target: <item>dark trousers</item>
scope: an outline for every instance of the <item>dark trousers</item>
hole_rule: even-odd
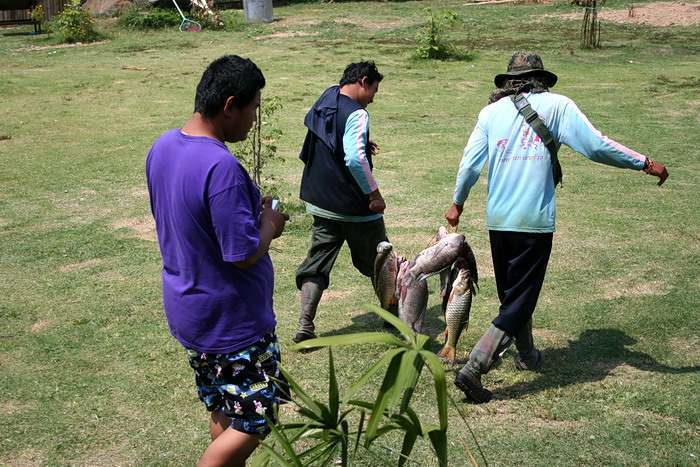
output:
[[[299,290],[303,282],[310,280],[314,281],[324,289],[328,287],[330,273],[344,242],[347,241],[351,254],[353,264],[358,271],[373,280],[374,261],[376,256],[377,243],[388,240],[383,219],[367,222],[346,222],[336,221],[314,216],[310,248],[305,259],[298,268],[296,275],[296,285]]]
[[[499,314],[493,321],[493,325],[514,337],[527,323],[532,316],[540,293],[551,251],[553,233],[536,233],[501,231],[489,231],[490,243],[497,289],[500,302]]]

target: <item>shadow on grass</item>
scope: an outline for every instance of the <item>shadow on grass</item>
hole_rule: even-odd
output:
[[[23,31],[19,32],[10,32],[2,33],[2,36],[10,37],[15,36],[33,36],[40,35],[33,32],[26,32]]]
[[[575,340],[571,341],[567,347],[556,349],[542,349],[544,366],[533,381],[519,383],[496,390],[495,394],[502,397],[517,398],[552,388],[558,388],[581,383],[601,381],[620,365],[628,365],[639,370],[658,373],[676,374],[700,372],[700,366],[671,367],[658,362],[648,354],[626,348],[638,341],[618,329],[594,329],[585,331]]]
[[[398,331],[393,327],[371,312],[367,312],[363,314],[351,317],[352,324],[347,326],[322,333],[318,337],[327,337],[354,333],[369,332],[386,332],[399,335]],[[442,347],[442,333],[445,328],[445,322],[441,319],[442,315],[441,305],[437,305],[427,309],[423,324],[423,333],[428,335],[435,339],[430,345],[430,349],[435,352],[439,351]]]

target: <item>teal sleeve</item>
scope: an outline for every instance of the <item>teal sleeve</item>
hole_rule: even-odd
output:
[[[376,190],[378,186],[373,176],[366,154],[366,149],[368,137],[369,121],[369,115],[365,109],[358,109],[349,116],[346,122],[345,130],[343,138],[344,158],[346,165],[354,179],[365,194],[368,194]]]
[[[488,157],[488,136],[482,125],[481,116],[470,136],[459,165],[453,197],[453,202],[458,205],[462,205],[468,197],[471,188],[477,181]]]
[[[593,161],[616,167],[641,170],[644,166],[647,157],[605,136],[591,124],[587,117],[581,112],[573,101],[570,101],[563,112],[563,125],[560,125],[561,132],[559,141]]]

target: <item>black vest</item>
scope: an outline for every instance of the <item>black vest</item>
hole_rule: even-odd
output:
[[[320,139],[312,131],[308,131],[299,157],[305,164],[301,182],[300,195],[301,199],[318,207],[338,214],[356,216],[365,216],[376,214],[369,209],[369,197],[362,192],[345,163],[343,145],[343,137],[347,120],[350,114],[363,107],[358,103],[345,95],[340,94],[338,98],[338,107],[335,117],[336,139],[336,151],[334,152]],[[369,145],[369,132],[365,152],[371,170],[373,166]]]

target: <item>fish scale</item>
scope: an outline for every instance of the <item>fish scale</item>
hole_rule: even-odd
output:
[[[374,284],[375,292],[382,308],[389,309],[390,305],[395,304],[397,299],[396,295],[397,285],[397,279],[399,264],[399,257],[395,254],[392,243],[384,241],[377,244],[377,255],[375,259],[374,270]]]
[[[451,290],[446,304],[445,313],[447,340],[442,350],[440,351],[439,356],[453,363],[456,356],[456,349],[457,343],[461,334],[468,326],[472,297],[473,285],[470,272],[467,268],[461,267],[457,267],[458,271],[454,280],[451,285]]]

